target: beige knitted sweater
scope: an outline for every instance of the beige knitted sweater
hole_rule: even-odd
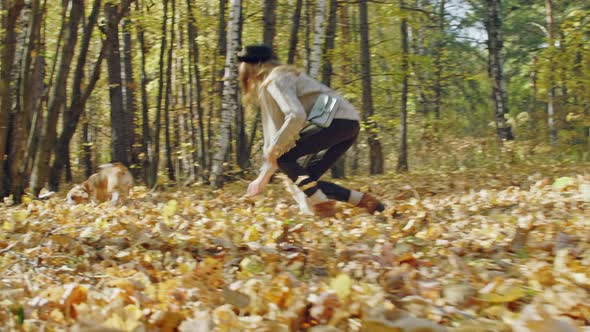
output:
[[[299,137],[299,132],[306,124],[306,119],[315,101],[320,94],[327,94],[338,99],[336,112],[334,118],[341,119],[360,120],[358,113],[352,105],[333,90],[314,79],[303,73],[299,73],[290,66],[282,65],[274,68],[260,86],[258,90],[261,109],[261,119],[263,130],[263,139],[264,145],[263,149],[265,154],[273,148],[280,156],[294,147]]]

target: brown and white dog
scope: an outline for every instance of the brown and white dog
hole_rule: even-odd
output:
[[[91,176],[84,182],[80,185],[74,186],[67,195],[66,202],[71,205],[74,205],[91,201],[97,203],[106,201],[110,198],[111,202],[115,204],[120,201],[124,202],[128,198],[131,187],[133,187],[133,177],[127,167],[117,161],[116,163],[106,164],[99,166],[99,171]]]

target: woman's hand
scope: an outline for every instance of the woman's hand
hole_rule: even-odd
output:
[[[274,148],[264,155],[264,162],[260,170],[259,176],[253,181],[249,185],[247,191],[247,196],[252,197],[256,196],[262,193],[267,184],[269,183],[272,176],[278,169],[277,154]]]
[[[268,179],[267,181],[265,177],[263,177],[261,173],[261,175],[249,184],[247,191],[247,196],[249,197],[253,197],[257,196],[263,192],[265,187],[268,183]]]
[[[247,191],[247,196],[252,197],[256,196],[262,193],[267,184],[269,183],[272,176],[276,171],[278,169],[276,160],[275,158],[274,163],[267,160],[264,163],[261,168],[259,176],[253,181],[249,185]]]

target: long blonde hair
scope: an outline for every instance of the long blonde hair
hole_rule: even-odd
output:
[[[298,73],[300,72],[294,67],[290,65],[283,65],[277,60],[271,60],[266,62],[254,64],[244,62],[240,64],[239,71],[239,81],[242,95],[246,104],[254,105],[258,105],[258,89],[261,83],[263,82],[273,69],[279,66],[283,67],[288,70]]]

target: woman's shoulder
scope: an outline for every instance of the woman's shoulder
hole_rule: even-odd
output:
[[[267,84],[273,81],[277,82],[284,81],[296,80],[302,73],[295,67],[291,65],[279,65],[272,70],[269,74],[266,79]]]
[[[278,74],[282,74],[287,75],[291,74],[292,75],[297,75],[297,76],[301,74],[301,72],[298,68],[293,65],[287,64],[282,64],[275,67],[272,72]]]

